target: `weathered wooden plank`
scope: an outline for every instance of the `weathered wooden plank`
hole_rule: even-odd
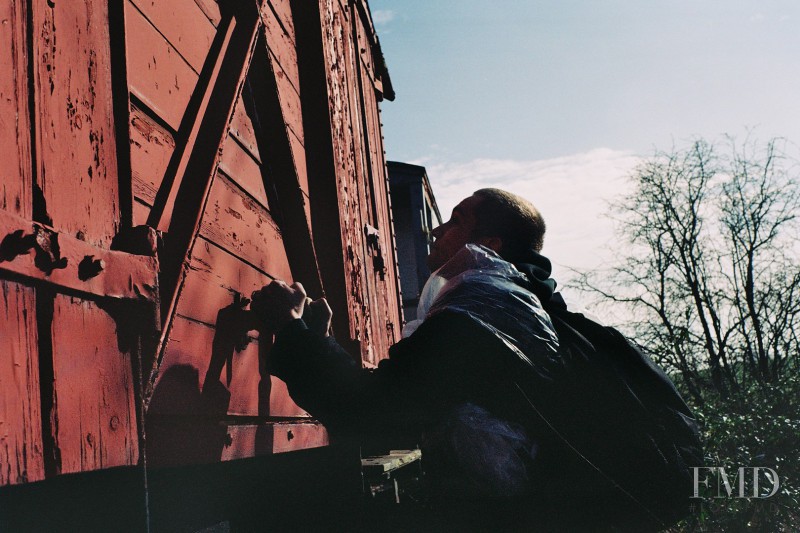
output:
[[[193,253],[183,291],[177,307],[178,313],[204,323],[214,324],[219,310],[232,303],[236,294],[248,299],[254,291],[271,282],[272,278],[263,274],[216,245],[201,237],[193,249]],[[291,283],[292,279],[291,272],[287,269],[280,270],[280,264],[278,268],[279,278]]]
[[[280,453],[328,445],[328,439],[327,434],[323,426],[318,423],[281,423],[273,425],[273,453]]]
[[[371,193],[374,205],[374,218],[380,234],[380,250],[385,266],[384,272],[374,272],[373,277],[376,291],[378,295],[379,305],[375,310],[377,326],[383,329],[374,333],[382,337],[382,348],[376,353],[377,357],[385,357],[388,353],[388,348],[395,340],[395,329],[400,323],[399,308],[397,304],[397,296],[398,288],[395,269],[394,240],[391,220],[387,180],[380,124],[378,103],[374,83],[366,71],[364,63],[360,61],[357,64],[361,80],[360,89],[364,128],[364,139],[368,169],[368,177],[371,181]],[[357,27],[362,30],[359,18]]]
[[[0,208],[25,217],[31,217],[32,170],[30,140],[30,121],[28,109],[28,59],[26,22],[28,2],[18,1],[4,1],[0,5],[0,69],[4,73],[0,78],[0,147],[3,163],[0,169]]]
[[[37,0],[29,3],[33,10],[33,39],[37,173],[48,213],[56,228],[98,245],[108,246],[119,225],[119,198],[116,149],[111,83],[110,41],[107,4],[96,3],[91,10],[80,4],[56,4],[46,0]]]
[[[5,235],[4,241],[8,248],[0,259],[0,272],[5,271],[33,279],[45,281],[49,284],[93,295],[109,298],[141,299],[155,301],[157,297],[157,260],[153,257],[114,251],[90,244],[68,234],[55,233],[48,228],[0,210],[0,235]]]
[[[262,19],[264,23],[264,29],[268,48],[280,65],[288,80],[297,93],[300,89],[297,53],[295,42],[287,35],[272,9],[266,6],[262,10]]]
[[[215,328],[177,316],[174,320],[169,340],[159,371],[149,412],[155,414],[224,417],[234,404],[238,411],[230,414],[258,415],[258,384],[260,380],[257,342],[251,342],[241,351],[236,351],[234,346],[225,346],[225,342],[215,338]]]
[[[251,424],[253,425],[229,425],[226,429],[226,443],[221,454],[221,460],[224,461],[243,459],[260,455],[269,455],[272,451],[272,447],[271,443],[273,435],[273,430],[271,426]]]
[[[231,460],[245,458],[268,453],[282,453],[328,445],[327,434],[323,426],[317,423],[280,423],[265,425],[229,425],[227,431],[229,444],[223,449],[222,460]],[[263,437],[263,433],[268,433],[268,440]]]
[[[365,255],[363,245],[361,214],[358,193],[347,193],[359,189],[355,166],[353,140],[350,128],[348,86],[345,67],[341,63],[348,53],[343,38],[347,30],[347,22],[338,0],[320,0],[320,11],[326,88],[329,99],[330,134],[333,141],[333,162],[336,178],[343,265],[346,288],[350,338],[359,342],[363,359],[370,360],[371,346],[371,330],[368,295],[363,277],[363,259]]]
[[[388,181],[381,129],[379,104],[375,87],[362,70],[362,97],[366,126],[365,141],[367,145],[371,168],[373,191],[377,208],[376,213],[381,243],[381,250],[386,268],[382,276],[379,273],[377,281],[383,302],[383,320],[388,327],[385,332],[387,347],[396,341],[401,321],[400,308],[398,300],[400,291],[396,265],[397,258]],[[386,356],[389,352],[383,351],[381,356]]]
[[[0,351],[0,486],[42,480],[45,475],[44,469],[39,382],[38,340],[35,310],[35,294],[34,289],[0,279],[0,290],[2,294],[2,302],[0,306],[0,337],[3,347]]]
[[[174,131],[178,130],[183,116],[199,76],[170,44],[130,2],[126,0],[125,5],[127,70],[130,74],[128,80],[131,91],[170,126]]]
[[[294,164],[301,189],[308,195],[308,181],[305,149],[301,101],[299,94],[291,83],[281,65],[277,62],[277,58],[270,53],[270,60],[276,82],[281,109],[291,147]]]
[[[138,436],[134,398],[135,397],[130,354],[121,352],[117,326],[113,318],[94,303],[56,294],[54,305],[52,328],[53,368],[53,412],[51,416],[53,435],[60,458],[60,473],[68,473],[135,464],[138,459]]]
[[[280,231],[268,212],[227,178],[224,174],[219,173],[214,181],[208,202],[202,220],[200,234],[204,237],[274,277],[280,277],[290,270]]]
[[[237,101],[230,127],[230,133],[236,137],[238,141],[242,144],[253,157],[257,161],[261,164],[262,160],[258,148],[258,144],[252,119],[248,114],[244,102],[245,97],[244,92]],[[249,90],[246,86],[245,91]]]
[[[171,157],[175,149],[175,143],[172,133],[168,131],[141,109],[132,104],[130,118],[131,167],[133,182],[133,191],[135,197],[151,205],[161,184]],[[138,223],[143,225],[146,221]]]
[[[305,412],[292,401],[284,384],[276,378],[270,377],[270,382],[261,394],[269,394],[269,398],[260,398],[259,348],[257,340],[251,340],[241,351],[218,335],[225,335],[230,332],[219,333],[212,327],[178,316],[175,320],[165,355],[162,361],[149,413],[163,415],[197,416],[222,418],[226,415],[243,416],[274,416],[285,417],[308,416]]]
[[[269,4],[280,22],[284,30],[287,34],[290,40],[294,43],[296,42],[296,34],[294,25],[294,21],[291,10],[291,4],[290,0],[269,0]]]
[[[363,261],[359,263],[352,262],[352,268],[358,272],[364,302],[361,311],[364,326],[361,359],[373,365],[388,348],[385,343],[385,323],[383,319],[383,302],[376,283],[373,264],[374,250],[368,246],[364,232],[367,225],[375,226],[375,208],[370,170],[367,161],[367,151],[363,117],[364,111],[360,97],[356,45],[353,30],[353,6],[339,4],[338,22],[342,24],[342,31],[338,38],[343,68],[339,79],[342,104],[342,118],[347,126],[342,133],[347,139],[347,147],[352,153],[346,155],[352,172],[341,177],[343,186],[339,195],[346,195],[349,188],[359,190],[358,200],[350,204],[351,213],[348,215],[358,222],[350,227],[350,245],[362,254]]]
[[[355,13],[353,17],[355,29],[355,35],[358,53],[366,74],[371,82],[370,86],[374,86],[376,78],[375,71],[375,66],[372,43],[368,31],[364,27],[361,16],[360,18],[357,12],[358,8],[354,6]],[[366,108],[368,111],[370,108]]]
[[[193,69],[199,73],[205,60],[216,32],[213,24],[195,0],[172,0],[168,2],[153,0],[131,0],[152,24],[186,60]]]
[[[365,473],[376,474],[381,474],[396,470],[414,462],[421,460],[422,456],[420,449],[414,450],[392,450],[388,455],[374,456],[362,458],[361,462],[362,468]]]
[[[147,221],[150,211],[150,206],[142,202],[139,198],[135,198],[133,204],[133,225],[136,226],[142,225],[146,225]]]
[[[273,68],[274,75],[277,82],[283,117],[285,123],[288,128],[292,130],[301,141],[304,139],[302,116],[301,100],[298,92],[292,84],[286,73],[281,66],[275,59],[274,55],[270,53],[270,58]]]
[[[360,124],[354,129],[357,166],[361,166],[360,173],[365,184],[365,202],[363,213],[366,221],[377,228],[379,237],[379,247],[367,246],[367,252],[377,260],[379,255],[385,268],[377,269],[368,261],[366,276],[371,303],[373,341],[375,346],[372,363],[378,363],[378,358],[387,356],[389,346],[395,341],[395,330],[399,328],[400,320],[397,302],[397,284],[394,268],[394,244],[390,218],[386,176],[374,75],[370,73],[373,59],[371,33],[363,26],[365,19],[359,11],[361,5],[351,5],[351,30],[344,39],[348,52],[345,63],[350,81],[348,91],[351,96],[351,120]]]
[[[223,145],[219,168],[229,177],[244,189],[264,207],[269,207],[261,166],[237,141],[233,136],[228,135]]]
[[[206,16],[212,23],[215,27],[219,24],[221,20],[221,16],[219,6],[215,0],[195,0],[196,3]]]
[[[289,128],[289,139],[298,179],[299,185],[305,195],[308,196],[309,192],[308,175],[306,153],[303,141],[298,137],[293,128]],[[308,219],[310,221],[310,213]]]

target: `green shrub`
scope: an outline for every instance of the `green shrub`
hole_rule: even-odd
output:
[[[697,502],[695,515],[673,529],[680,532],[697,531],[728,532],[747,531],[779,532],[800,531],[800,376],[793,374],[771,384],[751,383],[723,399],[717,392],[703,392],[703,405],[692,405],[701,425],[705,449],[705,466],[723,466],[731,477],[741,466],[751,467],[758,466],[771,468],[778,473],[780,487],[778,493],[767,499],[713,498],[717,493],[717,476],[706,473],[709,480],[709,488]]]

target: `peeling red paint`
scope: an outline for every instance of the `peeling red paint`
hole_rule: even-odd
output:
[[[327,294],[338,313],[335,331],[344,344],[357,347],[364,365],[373,366],[385,353],[401,323],[377,101],[382,76],[363,41],[373,37],[358,14],[362,4],[323,0],[309,9],[291,0],[244,2],[222,12],[213,0],[123,0],[119,5],[95,0],[61,2],[9,0],[0,9],[0,65],[8,75],[0,78],[0,144],[6,165],[0,170],[0,277],[5,318],[0,333],[14,342],[0,360],[0,485],[23,483],[61,474],[136,464],[144,445],[156,464],[220,461],[327,445],[326,431],[292,401],[284,384],[264,371],[271,340],[246,329],[242,313],[252,292],[274,279],[303,281],[314,298]],[[309,27],[321,37],[324,79],[309,92],[299,55]],[[308,149],[310,129],[318,142],[321,131],[334,153],[325,155]],[[162,231],[137,242],[133,226],[149,223]],[[334,160],[328,173],[310,174],[320,156]],[[153,436],[144,441],[139,418],[142,411]],[[322,132],[316,122],[319,105],[328,111]],[[319,11],[311,26],[294,18]],[[315,236],[315,219],[332,225]],[[387,265],[386,272],[374,270],[377,256]]]

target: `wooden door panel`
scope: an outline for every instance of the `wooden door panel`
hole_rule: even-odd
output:
[[[291,274],[280,230],[268,211],[223,174],[219,174],[214,181],[201,225],[200,235],[206,238],[275,278],[282,279],[290,278]]]
[[[198,81],[198,75],[180,54],[142,14],[139,10],[128,1],[125,6],[127,71],[136,74],[129,76],[128,82],[132,93],[143,102],[168,124],[173,131],[178,131],[191,96]]]
[[[138,427],[134,400],[135,394],[130,356],[136,345],[129,345],[127,351],[119,348],[136,339],[123,339],[114,319],[95,303],[63,295],[56,295],[53,310],[52,338],[53,362],[53,398],[52,429],[60,465],[60,474],[135,464],[138,460]]]
[[[0,208],[23,217],[31,217],[32,197],[30,131],[30,120],[27,112],[28,100],[28,52],[26,44],[27,1],[7,1],[0,2],[0,68],[4,74],[0,78],[0,148],[3,158],[3,164],[0,168]]]
[[[107,4],[95,3],[92,9],[78,9],[65,4],[55,4],[46,0],[36,0],[29,3],[33,8],[34,102],[38,185],[43,193],[44,207],[55,228],[96,245],[108,247],[119,228],[119,194],[110,71],[111,67],[109,26]]]
[[[109,250],[121,227],[121,203],[127,195],[120,187],[112,80],[111,38],[107,3],[79,4],[38,0],[2,3],[2,59],[11,75],[0,82],[2,115],[13,116],[18,133],[12,136],[8,121],[0,127],[3,142],[15,147],[10,154],[15,170],[2,178],[3,207],[0,211],[3,245],[0,269],[5,319],[2,336],[8,348],[0,357],[1,388],[0,445],[5,455],[0,484],[37,480],[55,474],[134,464],[138,458],[138,434],[133,363],[138,360],[140,337],[147,323],[152,327],[154,308],[134,302],[152,302],[157,298],[156,259]],[[134,304],[141,314],[120,315],[132,311]],[[22,24],[32,34],[24,35]]]
[[[169,2],[153,0],[131,0],[133,5],[156,27],[175,49],[198,74],[202,67],[212,43],[215,32],[214,26],[197,3],[193,0],[170,0]]]
[[[269,210],[269,204],[264,182],[264,176],[261,164],[237,140],[234,136],[229,134],[223,144],[219,168],[259,203]]]
[[[155,198],[175,149],[174,135],[146,112],[132,103],[130,114],[130,157],[133,187],[133,194],[135,198],[152,207]]]
[[[262,160],[258,147],[258,143],[252,118],[248,113],[244,101],[244,94],[238,100],[234,111],[234,115],[230,127],[230,134],[233,135],[252,157],[260,164]]]
[[[261,377],[258,340],[254,338],[240,350],[228,345],[215,353],[224,342],[217,337],[218,333],[213,327],[177,316],[168,348],[163,360],[149,411],[149,416],[179,415],[223,420],[225,416],[278,417],[308,417],[307,413],[297,406],[291,399],[284,383],[272,376],[260,391]]]
[[[193,250],[193,255],[185,283],[177,309],[177,313],[197,321],[211,325],[215,324],[220,310],[233,304],[236,295],[242,298],[250,298],[251,294],[272,281],[272,278],[254,268],[205,238],[201,237]],[[287,282],[292,283],[291,272],[279,272]]]
[[[34,289],[14,282],[0,280],[2,299],[0,303],[0,341],[2,345],[0,352],[0,486],[42,480],[45,475],[43,452],[38,346],[35,293]]]

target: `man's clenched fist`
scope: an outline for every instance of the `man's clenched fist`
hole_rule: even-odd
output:
[[[296,281],[290,286],[280,280],[276,280],[252,294],[251,310],[254,312],[259,329],[269,332],[278,332],[294,319],[302,318],[306,301],[306,293],[302,285]]]
[[[309,329],[314,332],[323,336],[328,336],[331,325],[332,315],[331,308],[324,297],[314,301],[307,299],[304,313],[302,317]]]

